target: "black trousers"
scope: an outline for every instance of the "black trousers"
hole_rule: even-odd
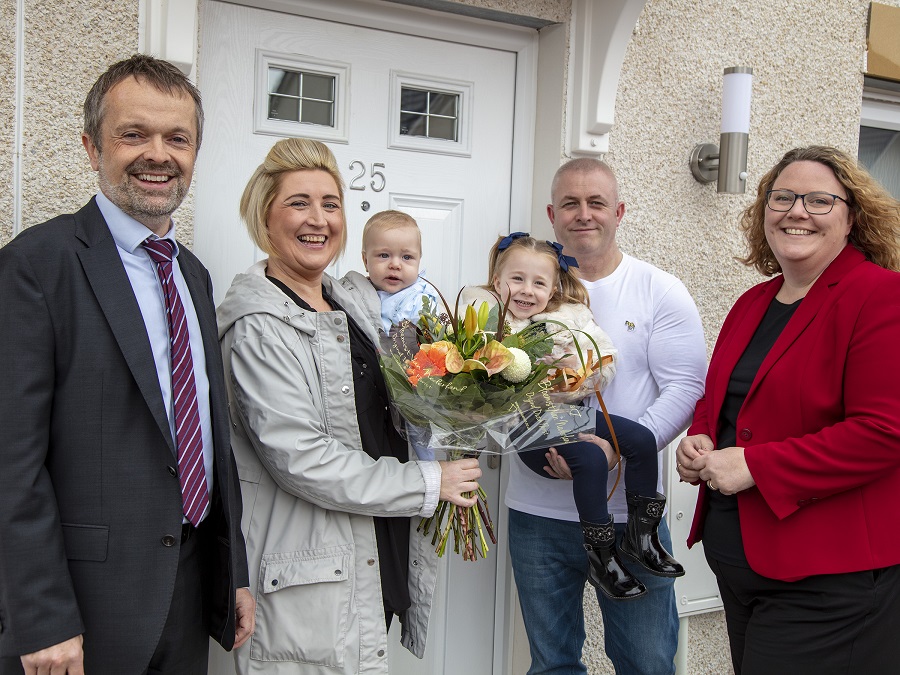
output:
[[[749,568],[732,566],[707,557],[707,561],[716,576],[725,611],[733,665],[736,675],[886,675],[900,673],[900,661],[897,654],[897,627],[900,623],[900,565],[869,571],[807,577],[795,582],[786,582],[762,577]]]

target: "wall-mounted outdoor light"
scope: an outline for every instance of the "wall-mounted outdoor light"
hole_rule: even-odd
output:
[[[729,67],[724,70],[720,144],[698,144],[691,153],[690,162],[691,171],[696,180],[703,183],[709,183],[717,180],[717,192],[724,193],[740,194],[745,192],[747,173],[747,156],[750,120],[750,109],[752,86],[752,67]]]

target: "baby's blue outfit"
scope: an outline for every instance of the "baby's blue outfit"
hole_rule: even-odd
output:
[[[437,306],[437,298],[431,286],[419,277],[413,285],[395,293],[390,293],[383,291],[377,291],[381,304],[381,316],[384,330],[388,334],[392,325],[398,325],[405,319],[417,324],[422,308],[422,296],[427,296]]]

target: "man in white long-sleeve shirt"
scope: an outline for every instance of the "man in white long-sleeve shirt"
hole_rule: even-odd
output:
[[[688,425],[695,403],[702,394],[706,368],[706,351],[701,321],[695,305],[685,286],[674,276],[619,251],[615,234],[625,212],[613,171],[603,162],[588,158],[569,161],[557,171],[552,184],[548,215],[566,254],[576,257],[597,323],[608,333],[619,352],[618,373],[603,395],[610,412],[636,420],[655,434],[660,451]],[[570,481],[548,480],[533,473],[520,462],[512,462],[506,503],[510,510],[510,554],[532,655],[531,675],[547,673],[587,673],[580,656],[585,639],[582,600],[588,567]],[[640,598],[614,601],[597,592],[604,622],[606,651],[619,673],[642,675],[672,675],[677,644],[678,621],[673,579],[651,575],[637,564],[627,565],[649,590]],[[619,485],[608,506],[615,518],[617,537],[621,543],[628,514],[623,485]],[[547,465],[563,478],[569,473],[564,460],[550,452]],[[660,540],[671,551],[670,534],[664,520],[659,527]]]

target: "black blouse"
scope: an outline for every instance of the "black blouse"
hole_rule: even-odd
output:
[[[764,359],[782,332],[801,301],[785,305],[774,298],[743,354],[733,370],[719,416],[717,439],[719,449],[736,446],[736,428],[738,415],[751,386]],[[733,566],[749,567],[744,551],[740,527],[737,495],[724,495],[718,491],[707,490],[708,508],[704,524],[703,537],[704,550],[709,557]]]
[[[375,348],[362,328],[323,288],[323,299],[335,310],[345,313],[348,325],[357,417],[363,451],[374,459],[385,456],[395,457],[403,463],[408,459],[408,443],[401,437],[392,424],[389,409],[389,398]],[[374,517],[384,607],[386,612],[400,614],[411,606],[408,587],[409,533],[409,517]],[[298,306],[308,311],[317,311],[280,281],[267,275],[267,279],[288,295]]]

